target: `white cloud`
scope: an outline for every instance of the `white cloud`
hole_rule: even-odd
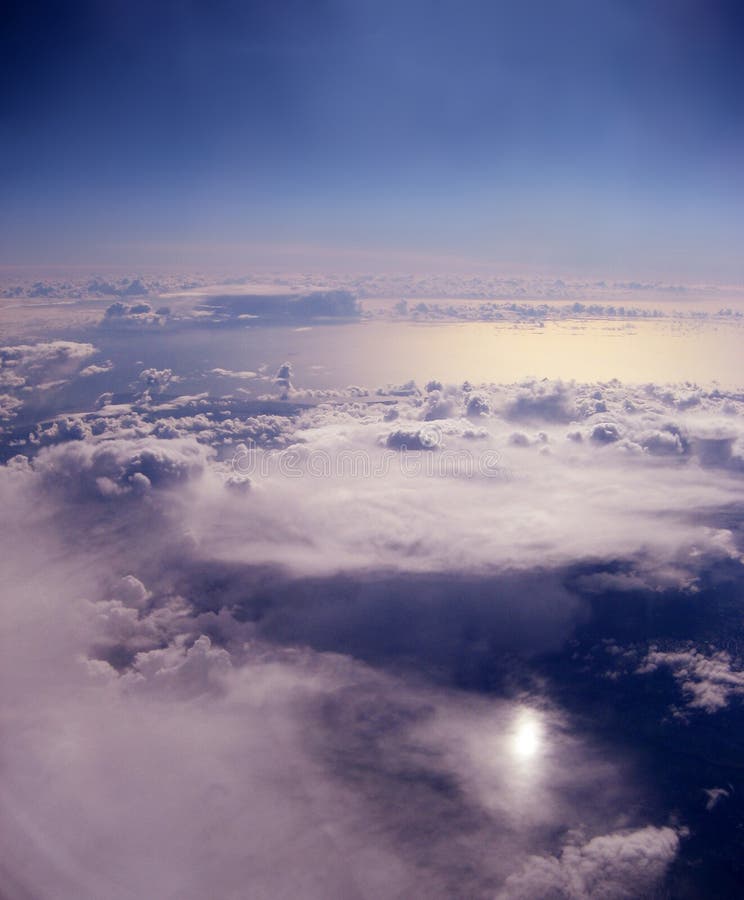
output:
[[[253,379],[258,377],[258,373],[253,371],[245,370],[238,371],[222,368],[212,368],[210,373],[221,377],[239,379]]]
[[[79,373],[79,377],[89,377],[106,373],[113,369],[113,364],[109,359],[103,363],[98,365],[94,364],[84,367]]]
[[[11,367],[23,370],[43,369],[52,364],[80,361],[96,353],[96,349],[93,344],[62,340],[55,340],[28,345],[7,346],[0,348],[0,359],[5,367]]]
[[[0,347],[0,387],[13,393],[0,393],[0,420],[11,420],[18,414],[24,402],[15,394],[32,390],[44,391],[64,385],[80,367],[82,361],[98,352],[92,344],[60,340]]]
[[[675,830],[668,827],[658,828],[649,826],[635,831],[621,832],[595,837],[583,844],[571,843],[564,846],[559,856],[533,857],[520,873],[508,877],[504,890],[497,895],[502,900],[545,900],[550,897],[559,900],[630,900],[649,895],[661,879],[678,851],[679,837]]]
[[[194,516],[204,527],[204,538],[219,558],[267,559],[314,567],[395,566],[403,569],[477,571],[514,566],[557,565],[583,558],[643,557],[661,573],[678,570],[680,584],[687,584],[709,559],[739,558],[734,535],[708,521],[705,512],[744,498],[744,484],[739,480],[735,450],[726,465],[713,465],[697,456],[691,439],[679,442],[680,452],[663,454],[646,450],[650,422],[666,422],[667,410],[627,413],[622,406],[629,396],[639,405],[645,395],[614,388],[605,392],[622,438],[611,443],[567,440],[575,427],[592,434],[594,412],[580,412],[590,392],[565,386],[492,390],[488,398],[492,413],[480,419],[477,434],[466,418],[443,419],[422,427],[422,407],[416,394],[397,399],[395,428],[386,423],[390,407],[357,402],[324,403],[297,419],[293,452],[281,458],[258,450],[245,474],[256,486],[249,503],[229,509],[206,483]],[[513,411],[533,417],[534,438],[513,442]],[[703,427],[679,413],[676,436]],[[575,423],[558,421],[575,408]],[[357,515],[350,517],[346,510],[352,496]],[[467,396],[453,395],[454,401],[466,407]],[[423,453],[396,453],[404,446],[411,452],[431,447]],[[713,412],[703,411],[703,424],[712,420]]]
[[[32,467],[19,461],[0,470],[3,554],[0,570],[7,598],[1,625],[0,677],[14,688],[3,699],[4,734],[0,741],[4,810],[0,831],[4,869],[32,896],[77,900],[176,895],[187,900],[207,895],[302,896],[311,900],[360,892],[383,896],[487,896],[542,846],[539,830],[615,821],[623,815],[630,786],[618,762],[603,758],[589,742],[569,736],[559,711],[491,697],[476,697],[373,669],[345,656],[268,643],[257,623],[234,617],[228,609],[199,611],[167,586],[211,556],[203,541],[175,542],[178,531],[196,524],[190,494],[216,491],[205,450],[194,441],[157,441],[150,437],[137,441],[86,440],[41,450]],[[133,464],[167,490],[115,495],[114,507],[87,489],[102,473],[123,487]],[[317,622],[359,634],[379,617],[379,607],[354,623],[348,600],[334,611],[327,594],[328,617]],[[435,605],[432,618],[418,617],[410,636],[433,648],[456,624],[444,618],[432,645],[425,634],[446,609]],[[560,611],[566,596],[537,577],[544,617]],[[520,614],[523,583],[501,589],[506,622]],[[290,607],[264,608],[267,619],[300,618],[307,601],[292,596]],[[534,718],[536,748],[525,755],[518,739],[525,714]],[[227,523],[246,501],[223,507]],[[420,614],[436,598],[421,596]],[[217,568],[225,592],[227,571]]]
[[[726,651],[704,653],[693,647],[678,650],[664,651],[652,646],[637,670],[638,674],[646,674],[665,668],[670,670],[685,696],[687,708],[708,713],[714,713],[727,707],[733,698],[744,697],[744,670],[736,665],[730,654]]]
[[[83,899],[152,896],[253,896],[392,896],[635,897],[652,890],[679,849],[679,833],[633,817],[641,789],[620,762],[570,733],[570,723],[550,705],[451,691],[445,680],[458,665],[559,646],[583,608],[562,577],[576,561],[623,561],[622,571],[586,576],[582,590],[694,588],[698,576],[717,563],[738,564],[737,534],[717,521],[717,512],[744,499],[741,479],[742,403],[736,396],[702,392],[691,405],[685,391],[531,382],[508,386],[431,386],[424,395],[413,385],[367,395],[356,389],[316,397],[312,409],[286,416],[246,415],[245,408],[201,396],[103,408],[53,422],[55,444],[0,469],[4,586],[8,596],[0,654],[5,732],[0,741],[6,815],[0,826],[6,870],[34,896]],[[727,655],[652,649],[644,665],[669,668],[698,709],[717,709],[744,690],[738,669]],[[435,432],[435,448],[410,454],[390,434],[420,435]],[[597,428],[613,425],[617,441],[591,440]],[[167,369],[143,378],[159,387]],[[251,484],[250,491],[226,490],[237,481]]]
[[[0,420],[9,420],[15,417],[20,409],[23,405],[22,401],[8,394],[0,394]]]
[[[146,391],[150,392],[161,393],[170,383],[179,381],[179,377],[174,375],[171,369],[167,368],[162,370],[153,367],[140,371],[138,378]]]
[[[137,441],[114,439],[101,441],[81,440],[42,449],[34,461],[34,468],[42,477],[49,488],[74,497],[93,497],[103,499],[129,494],[143,494],[152,488],[171,487],[196,475],[203,470],[208,454],[205,448],[190,439],[178,439],[166,442],[150,438]]]

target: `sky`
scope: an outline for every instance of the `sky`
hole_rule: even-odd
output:
[[[739,251],[744,225],[741,203],[744,118],[744,13],[738,3],[715,0],[469,2],[325,0],[318,3],[78,1],[7,3],[0,45],[0,203],[0,265],[170,265],[378,270],[489,269],[734,282],[744,279]]]
[[[276,900],[452,900],[626,900],[630,897],[744,897],[744,457],[742,191],[744,9],[718,0],[530,0],[517,3],[415,0],[216,0],[5,2],[0,27],[0,813],[0,900]]]

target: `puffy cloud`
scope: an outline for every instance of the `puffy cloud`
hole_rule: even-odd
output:
[[[650,895],[677,854],[680,836],[674,829],[667,827],[659,828],[650,826],[638,830],[598,836],[583,844],[566,844],[558,857],[533,857],[519,874],[512,875],[507,879],[505,889],[496,896],[503,900],[543,900],[548,897],[564,900],[627,900]]]
[[[106,309],[103,319],[99,322],[99,327],[104,330],[135,330],[139,328],[151,329],[162,326],[170,314],[170,309],[166,307],[160,307],[154,312],[149,303],[141,302],[130,304],[125,303],[121,300],[117,300]],[[146,294],[147,290],[137,281],[125,288],[114,292],[120,296],[127,297],[138,294]],[[130,290],[134,285],[135,291]]]
[[[23,405],[22,401],[8,394],[0,394],[0,420],[9,420],[16,416],[19,410]]]
[[[687,436],[679,440],[680,453],[658,453],[645,449],[653,422],[659,421],[658,434],[677,436],[695,433],[700,412],[680,414],[680,422],[670,426],[667,409],[626,412],[623,405],[630,396],[639,405],[644,394],[615,387],[604,392],[624,437],[609,444],[567,440],[575,425],[543,420],[536,434],[515,438],[512,423],[495,413],[482,420],[476,432],[465,418],[442,419],[422,426],[427,401],[414,393],[396,399],[395,429],[383,430],[390,406],[348,397],[327,401],[283,421],[280,447],[292,446],[289,455],[258,451],[240,471],[254,482],[250,506],[230,512],[214,509],[209,494],[194,515],[198,522],[223,523],[219,552],[223,559],[260,556],[279,562],[306,555],[291,534],[302,532],[304,545],[314,547],[314,566],[397,566],[408,570],[527,567],[537,564],[560,565],[579,559],[627,559],[637,561],[646,583],[664,583],[673,571],[679,585],[689,585],[711,559],[739,558],[733,533],[716,525],[712,509],[735,502],[744,489],[733,463],[724,469],[701,465]],[[597,389],[577,385],[569,391],[548,386],[538,393],[538,405],[548,396],[548,419],[554,418],[553,404],[574,404],[578,430],[591,434],[595,412],[582,412],[584,401]],[[524,397],[522,385],[488,391],[491,409],[506,409]],[[351,495],[360,514],[350,521],[345,508]],[[705,423],[721,412],[705,410]],[[665,528],[658,528],[658,515],[664,515]]]
[[[0,370],[0,388],[16,388],[23,387],[26,383],[26,378],[11,369],[4,368]]]
[[[439,391],[433,391],[428,394],[423,411],[423,418],[428,421],[446,419],[451,418],[456,415],[457,408],[455,399],[447,396]]]
[[[140,371],[138,378],[140,383],[144,386],[147,391],[154,391],[158,393],[162,392],[171,382],[176,382],[180,379],[172,373],[172,369],[159,369],[153,367]]]
[[[420,391],[413,379],[401,385],[389,385],[385,388],[378,389],[378,394],[385,394],[396,397],[415,397],[419,395]]]
[[[108,360],[101,364],[92,364],[82,369],[79,373],[79,377],[91,377],[91,376],[104,374],[112,370],[114,364],[109,360]]]
[[[291,380],[292,376],[292,368],[291,363],[285,361],[279,368],[274,378],[274,383],[282,390],[285,396],[292,388]]]
[[[291,300],[289,306],[291,314],[296,316],[319,317],[333,317],[352,318],[360,315],[361,307],[355,296],[351,292],[344,290],[335,290],[333,291],[317,291],[305,296]]]
[[[689,443],[683,434],[674,425],[667,425],[656,431],[647,431],[638,436],[638,442],[643,449],[652,455],[661,456],[680,456],[686,454],[689,449]]]
[[[467,398],[466,407],[466,415],[475,418],[488,415],[490,411],[488,403],[486,399],[478,394],[472,394]]]
[[[189,646],[181,635],[167,647],[147,650],[137,653],[126,676],[126,683],[135,689],[144,686],[149,690],[188,697],[198,696],[202,694],[218,692],[224,689],[224,676],[232,669],[231,656],[225,649],[214,647],[208,635],[201,635]]]
[[[162,451],[168,441],[187,441],[225,447],[226,461],[243,454],[235,474],[254,484],[249,507],[217,509],[224,496],[207,484],[195,497],[191,514],[199,534],[204,523],[223,519],[227,528],[221,554],[241,553],[239,536],[279,563],[298,551],[293,540],[283,548],[285,511],[303,523],[319,564],[335,559],[340,566],[364,558],[365,564],[408,568],[531,565],[540,559],[559,566],[572,559],[624,555],[635,560],[641,547],[661,572],[678,571],[681,582],[688,585],[708,559],[737,555],[732,534],[711,526],[714,517],[705,511],[735,501],[742,488],[738,472],[740,419],[721,409],[735,400],[725,395],[703,397],[700,406],[669,419],[669,397],[657,408],[660,393],[614,386],[530,384],[481,387],[477,392],[494,412],[480,419],[477,430],[457,416],[422,425],[430,403],[412,386],[404,386],[391,407],[386,396],[339,392],[304,411],[288,407],[284,415],[250,415],[251,402],[186,397],[131,406],[109,405],[82,418],[62,418],[38,431],[39,444],[75,439],[81,444],[101,444],[100,438],[141,442]],[[725,416],[730,452],[716,465],[701,456],[694,439],[721,426]],[[101,473],[102,489],[148,490],[133,462],[128,481]],[[589,435],[612,420],[622,437],[609,443],[567,441],[570,434]],[[510,420],[515,408],[534,416],[546,401],[548,420],[530,419],[537,432],[514,432]],[[426,395],[437,403],[444,397],[462,409],[473,392],[470,388],[434,388]],[[343,500],[349,490],[366,514],[348,526]],[[575,421],[568,424],[555,420],[555,404],[562,410],[573,409]],[[349,454],[358,458],[357,474],[367,476],[350,481]],[[166,370],[156,370],[145,377],[159,383],[169,375]],[[396,414],[395,429],[381,432],[391,411]],[[437,447],[428,463],[415,453]],[[320,512],[327,525],[320,533],[314,524]],[[594,413],[598,395],[609,412]],[[401,490],[412,497],[406,508],[400,505]],[[665,530],[654,526],[660,512],[665,516]],[[438,526],[446,509],[447,531]],[[274,453],[292,446],[290,456]]]
[[[51,488],[60,490],[68,494],[105,499],[133,493],[142,493],[154,488],[172,487],[203,471],[207,456],[205,449],[192,440],[184,439],[161,441],[152,438],[148,440],[132,441],[117,439],[98,441],[80,441],[42,449],[34,461],[34,468]]]
[[[98,277],[92,280],[86,285],[86,289],[89,293],[107,296],[117,295],[120,296],[142,296],[147,295],[149,291],[140,278],[134,278],[132,281],[127,278],[122,279],[117,285]]]
[[[140,296],[147,295],[149,292],[147,287],[142,283],[141,279],[137,278],[128,283],[121,291],[122,295],[129,296]],[[141,304],[142,306],[146,306],[146,304]]]
[[[98,411],[75,416],[65,416],[41,423],[28,435],[28,442],[34,446],[44,446],[86,436],[102,436],[110,438],[140,439],[150,435],[159,439],[192,438],[202,444],[213,446],[234,444],[246,441],[253,445],[280,447],[297,440],[296,424],[291,416],[293,408],[282,409],[279,415],[267,414],[251,415],[252,411],[265,405],[230,398],[210,399],[203,395],[196,397],[181,396],[164,402],[152,398],[147,390],[133,403],[113,403],[113,394],[109,392],[100,395],[96,402]]]
[[[130,574],[122,577],[119,581],[112,593],[114,599],[118,600],[128,607],[139,609],[143,609],[147,602],[150,595],[142,582],[134,576]]]
[[[606,444],[613,443],[619,440],[621,435],[617,427],[614,423],[599,423],[592,428],[591,435],[591,440],[598,444]]]
[[[507,410],[507,417],[516,420],[537,420],[543,422],[569,422],[575,417],[576,413],[573,402],[573,392],[569,387],[560,383],[540,382],[528,382],[519,388],[515,398],[508,403]]]
[[[98,352],[93,344],[62,340],[0,347],[0,387],[17,390],[24,387],[39,388],[51,385],[50,379],[55,379],[54,384],[64,383],[79,367],[82,361]]]
[[[423,429],[411,430],[397,429],[389,433],[385,439],[385,445],[389,448],[396,450],[407,450],[411,451],[428,450],[435,450],[439,443],[440,438],[439,434],[435,429],[429,428],[421,428]]]
[[[96,349],[92,344],[61,340],[55,340],[29,345],[7,346],[0,348],[0,357],[3,367],[12,367],[19,370],[32,370],[45,369],[52,365],[69,362],[78,362],[96,353]]]
[[[735,664],[730,654],[726,651],[704,653],[692,647],[677,650],[665,651],[652,646],[637,670],[638,674],[646,674],[665,668],[670,670],[685,696],[688,709],[699,710],[708,713],[714,713],[728,706],[732,699],[744,696],[744,670]]]

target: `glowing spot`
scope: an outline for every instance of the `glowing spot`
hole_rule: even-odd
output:
[[[526,759],[533,757],[540,748],[541,740],[541,725],[533,713],[525,711],[521,713],[512,737],[512,749],[517,758]]]

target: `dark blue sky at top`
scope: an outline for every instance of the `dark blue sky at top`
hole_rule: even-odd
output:
[[[744,279],[739,247],[744,233],[744,4],[714,0],[526,0],[522,2],[343,0],[312,2],[143,2],[119,0],[44,2],[4,3],[0,53],[1,263],[139,264],[212,263],[358,264],[375,268],[425,268],[426,259],[534,269],[654,275],[665,278]]]

